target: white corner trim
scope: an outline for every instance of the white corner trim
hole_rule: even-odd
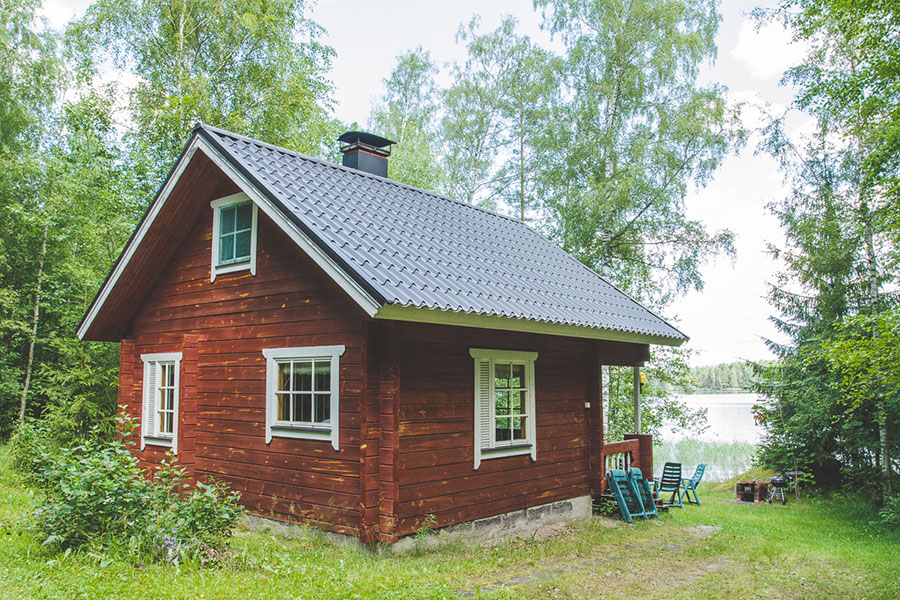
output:
[[[144,450],[146,444],[171,447],[174,454],[178,453],[179,424],[180,414],[180,365],[183,355],[180,351],[170,353],[150,353],[140,355],[143,363],[141,438],[140,449]],[[148,410],[148,397],[151,392],[146,385],[149,378],[149,371],[156,362],[174,362],[174,407],[173,430],[171,441],[154,437],[146,430],[149,419]]]
[[[258,228],[258,207],[245,192],[239,192],[234,194],[211,201],[210,206],[213,211],[212,238],[211,245],[210,282],[214,282],[217,275],[250,269],[251,275],[256,275]],[[245,201],[252,203],[251,239],[250,246],[250,257],[248,261],[220,266],[218,264],[220,224],[219,213],[220,208]]]
[[[145,218],[124,250],[120,260],[116,264],[110,276],[101,289],[96,299],[83,322],[77,331],[77,337],[82,340],[119,279],[177,183],[199,147],[200,138],[196,135],[179,161],[156,199],[149,208]]]
[[[266,360],[266,444],[271,443],[273,437],[280,437],[330,441],[334,450],[339,451],[340,417],[340,358],[347,349],[344,345],[293,347],[281,348],[266,348],[261,351]],[[276,425],[275,413],[276,409],[275,395],[277,387],[277,369],[276,360],[281,359],[303,359],[305,358],[329,358],[331,362],[331,398],[330,407],[331,423],[326,426],[313,426],[295,430],[285,429],[273,432]]]
[[[228,161],[213,147],[209,143],[198,136],[198,148],[202,151],[246,193],[262,211],[304,251],[372,318],[381,306],[381,305],[340,267],[331,257],[326,254],[281,213],[275,206]]]

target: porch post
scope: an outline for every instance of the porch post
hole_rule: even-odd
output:
[[[640,366],[636,365],[633,368],[633,393],[634,415],[634,428],[636,435],[641,433],[640,390]]]

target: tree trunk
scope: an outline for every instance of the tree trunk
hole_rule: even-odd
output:
[[[525,192],[524,141],[525,134],[524,129],[524,109],[520,103],[519,112],[519,180],[520,186],[520,221],[525,223]]]
[[[20,423],[24,420],[27,404],[27,398],[33,366],[34,352],[39,321],[39,312],[44,262],[46,253],[46,243],[48,232],[48,223],[45,223],[42,229],[42,241],[38,265],[35,297],[34,301],[32,331],[30,340],[23,388],[20,405],[19,418]]]

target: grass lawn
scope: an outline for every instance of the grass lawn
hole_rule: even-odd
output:
[[[691,506],[663,515],[662,520],[625,525],[603,516],[570,527],[555,538],[508,540],[490,548],[462,544],[401,556],[364,552],[351,545],[335,544],[310,533],[292,541],[261,532],[238,532],[233,545],[241,554],[240,567],[210,568],[135,565],[95,553],[53,554],[23,530],[20,523],[33,502],[33,495],[17,480],[0,448],[0,598],[146,598],[269,599],[292,598],[740,598],[900,598],[900,535],[870,523],[862,505],[845,499],[789,501],[787,506],[737,504],[730,493],[701,487],[702,507]]]

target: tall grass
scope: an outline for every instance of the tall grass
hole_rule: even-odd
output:
[[[748,470],[753,464],[757,448],[755,444],[744,442],[716,442],[691,439],[684,439],[673,442],[663,442],[653,448],[654,466],[654,473],[660,473],[665,462],[681,462],[685,478],[692,475],[697,465],[702,463],[707,465],[704,477],[704,481],[726,481]]]

